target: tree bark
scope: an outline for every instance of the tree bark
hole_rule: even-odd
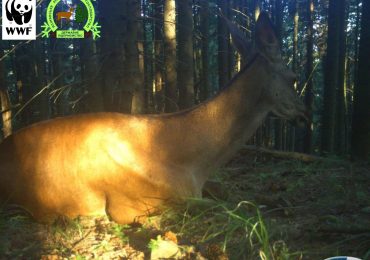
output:
[[[17,49],[15,53],[15,57],[17,85],[21,104],[22,105],[33,98],[35,94],[39,92],[44,85],[43,75],[44,69],[43,70],[44,60],[40,57],[43,57],[41,47],[35,42],[22,46]],[[36,100],[39,102],[33,102],[23,109],[20,115],[21,121],[21,125],[24,126],[34,123],[41,120],[43,116],[43,112],[47,114],[48,109],[47,102],[44,98],[48,98],[45,96],[40,100]],[[66,110],[62,110],[63,102],[62,98],[58,100],[59,111],[60,110],[62,115]],[[52,62],[55,63],[55,55],[53,54]],[[61,85],[62,85],[62,82],[57,82]]]
[[[4,68],[4,61],[0,61],[0,93],[1,111],[2,123],[3,129],[2,127],[3,137],[5,138],[10,135],[12,134],[12,114],[11,105],[6,85],[5,73]],[[3,50],[1,44],[0,47],[1,52],[1,56],[3,56]]]
[[[200,97],[200,101],[202,101],[206,100],[209,96],[209,90],[210,92],[209,85],[208,75],[209,71],[209,57],[208,53],[209,47],[209,5],[208,1],[201,1],[200,4],[201,8],[200,13],[200,30],[202,39],[201,42],[201,49],[202,67],[201,74]]]
[[[345,145],[346,133],[345,135],[346,127],[346,118],[347,116],[345,108],[345,71],[346,49],[346,32],[345,34],[347,24],[346,23],[346,5],[344,0],[342,7],[337,12],[339,22],[338,27],[338,46],[339,50],[338,65],[338,75],[337,98],[336,120],[336,124],[335,129],[336,129],[335,142],[335,152],[340,155],[345,153]]]
[[[117,0],[109,4],[103,3],[103,0],[98,2],[102,27],[101,28],[101,52],[103,64],[100,79],[103,91],[104,103],[104,110],[111,112],[120,112],[131,113],[132,93],[133,89],[126,82],[127,73],[125,69],[125,48],[126,39],[128,34],[127,29],[127,6],[126,1],[117,1]]]
[[[306,12],[307,16],[306,18],[307,26],[306,51],[307,49],[306,56],[306,65],[305,74],[306,84],[304,100],[308,113],[308,117],[309,121],[306,126],[304,140],[303,151],[306,153],[312,153],[313,149],[312,145],[313,123],[313,103],[314,99],[313,92],[313,83],[312,79],[313,75],[312,76],[313,70],[313,21],[312,14],[314,10],[314,5],[313,0],[309,0],[306,4]]]
[[[154,63],[153,61],[154,67],[155,93],[154,94],[155,111],[159,113],[164,112],[165,103],[164,96],[164,79],[163,66],[164,62],[163,51],[163,39],[162,35],[163,29],[163,4],[161,0],[155,0],[154,7]]]
[[[36,89],[36,93],[43,91],[37,98],[33,103],[32,108],[36,110],[38,115],[37,116],[36,121],[41,121],[46,120],[50,118],[49,92],[49,89],[43,89],[46,87],[47,83],[45,72],[46,63],[45,48],[45,41],[37,40],[32,43],[33,49],[33,58],[34,64],[33,68],[34,76],[34,80],[32,83]],[[38,14],[36,17],[38,25],[41,24],[42,18],[43,18],[41,14]]]
[[[369,1],[363,1],[362,6],[361,36],[359,49],[358,74],[357,83],[354,90],[354,105],[352,131],[352,154],[354,158],[370,161],[370,90],[370,58],[370,29],[370,5]]]
[[[1,88],[0,91],[1,113],[2,111],[2,124],[3,128],[2,129],[4,139],[12,134],[12,113],[10,100],[8,92],[5,89]]]
[[[194,62],[193,57],[194,53],[193,46],[193,27],[192,4],[193,0],[181,0],[177,2],[178,8],[178,71],[181,73],[178,73],[179,102],[179,108],[184,109],[188,108],[194,105]]]
[[[164,38],[165,58],[165,71],[166,75],[165,82],[165,112],[172,112],[178,110],[177,101],[178,103],[177,92],[177,82],[176,61],[177,57],[176,52],[176,9],[175,0],[165,0],[164,5]]]
[[[293,44],[292,65],[292,71],[298,75],[298,63],[299,65],[298,56],[298,37],[300,13],[298,0],[294,0],[293,5]],[[296,127],[291,127],[291,133],[289,134],[288,143],[288,147],[290,151],[297,151],[295,150],[301,151],[302,144],[300,131],[295,128]],[[299,81],[299,77],[297,77],[297,80],[294,86],[295,89],[298,90]]]
[[[322,152],[334,152],[335,136],[335,130],[337,102],[337,95],[339,72],[339,65],[338,67],[339,59],[339,31],[340,17],[338,14],[344,6],[344,0],[329,0],[328,29],[327,50],[325,64],[325,78],[324,101],[324,111],[322,119]]]
[[[218,67],[219,85],[219,89],[223,89],[226,85],[228,83],[229,79],[228,75],[229,75],[228,52],[229,33],[228,32],[227,25],[224,20],[220,15],[218,18]],[[223,0],[218,0],[218,6],[221,10],[223,14],[223,15],[227,16],[227,2]]]
[[[283,5],[282,0],[275,0],[275,16],[274,14],[275,20],[275,27],[276,35],[279,41],[281,47],[282,39],[282,33],[283,29],[282,25],[283,17]],[[283,136],[284,124],[283,120],[277,118],[277,119],[273,121],[275,122],[274,126],[275,138],[275,149],[282,150],[283,148]]]
[[[145,109],[144,82],[144,64],[143,57],[144,53],[143,44],[143,33],[141,23],[142,21],[140,17],[141,15],[141,1],[135,0],[129,0],[127,3],[127,12],[128,16],[127,27],[127,33],[128,31],[126,46],[126,71],[128,72],[126,81],[124,85],[130,85],[129,89],[132,89],[132,96],[131,113],[136,114],[144,113]]]
[[[103,112],[104,110],[103,90],[100,85],[97,79],[97,75],[100,73],[99,69],[96,42],[91,38],[87,39],[81,39],[80,44],[81,55],[82,77],[83,82],[87,85],[87,89],[88,93],[87,98],[87,110],[90,112]]]

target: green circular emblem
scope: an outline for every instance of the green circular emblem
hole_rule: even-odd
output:
[[[70,5],[68,10],[62,11],[55,13],[55,7],[59,4],[61,0],[51,0],[47,7],[46,16],[46,21],[42,26],[42,37],[48,38],[52,35],[53,37],[60,38],[84,38],[92,34],[94,40],[100,37],[100,30],[101,26],[95,20],[95,10],[91,0],[80,0],[82,4],[72,7]],[[62,30],[60,27],[62,23],[69,23],[72,19],[78,24],[84,23],[83,30],[73,30],[75,29]]]

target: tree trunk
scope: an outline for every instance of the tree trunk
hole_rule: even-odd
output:
[[[129,89],[132,89],[132,96],[131,113],[136,114],[144,113],[145,107],[144,84],[144,64],[143,57],[144,53],[143,44],[143,33],[141,23],[141,1],[135,0],[129,0],[127,3],[127,12],[128,16],[127,27],[127,33],[128,31],[126,46],[126,68],[127,76],[126,80],[125,85],[130,85]]]
[[[164,45],[165,50],[164,53],[166,54],[164,58],[165,60],[165,71],[166,75],[165,82],[165,112],[172,112],[178,110],[177,101],[178,101],[177,94],[177,82],[176,61],[177,57],[176,52],[176,9],[175,0],[165,0],[164,5],[164,36],[165,40]]]
[[[370,5],[369,1],[363,1],[362,6],[361,37],[360,41],[359,54],[358,74],[357,83],[354,90],[354,105],[352,131],[352,154],[354,158],[370,161],[370,95],[370,58],[370,29]]]
[[[219,85],[219,89],[223,89],[226,85],[228,83],[229,79],[228,75],[229,75],[228,52],[229,33],[228,32],[227,25],[224,20],[220,15],[218,18],[218,67]],[[218,6],[221,10],[224,15],[227,16],[227,1],[222,0],[218,0]]]
[[[142,11],[144,19],[143,20],[139,32],[142,37],[142,49],[143,47],[142,55],[139,56],[139,64],[143,64],[144,70],[144,107],[145,113],[153,113],[153,82],[154,78],[153,69],[153,56],[154,46],[149,42],[153,42],[153,34],[154,33],[150,34],[146,31],[153,32],[154,28],[154,23],[150,20],[145,18],[149,17],[153,17],[153,5],[149,6],[146,5],[145,0],[141,0]],[[149,30],[145,29],[149,26]],[[139,46],[139,53],[140,51],[140,44]]]
[[[282,46],[283,28],[283,17],[284,5],[283,0],[275,0],[275,27],[276,35],[279,40],[280,44],[280,46]]]
[[[293,50],[292,65],[292,69],[294,73],[298,73],[297,69],[298,67],[298,39],[299,19],[299,4],[298,0],[294,0],[294,15],[293,42]],[[295,151],[297,145],[295,144],[300,142],[296,135],[296,128],[292,127],[291,129],[291,133],[289,136],[288,146],[290,151]],[[297,91],[298,88],[298,79],[297,77],[297,81],[294,86]]]
[[[5,138],[10,135],[12,134],[12,113],[10,100],[9,95],[7,91],[3,89],[0,89],[0,97],[2,116],[2,121],[3,129],[2,127],[3,137]]]
[[[0,61],[0,93],[1,111],[2,123],[3,129],[2,127],[3,137],[5,138],[10,135],[12,134],[12,114],[11,105],[6,85],[6,81],[5,76],[6,74],[4,70],[4,61]],[[5,55],[4,54],[1,47],[1,56]]]
[[[102,1],[98,2],[102,27],[101,28],[101,50],[103,63],[101,73],[101,86],[103,90],[104,104],[104,110],[112,112],[120,112],[131,113],[132,94],[133,88],[125,82],[127,74],[125,66],[125,44],[128,33],[127,30],[127,8],[126,1],[115,1],[114,4],[107,4]]]
[[[275,0],[275,25],[276,35],[279,41],[281,47],[282,39],[282,34],[283,26],[282,28],[283,12],[283,7],[282,0]],[[277,118],[277,119],[273,121],[275,122],[274,126],[275,138],[275,149],[282,150],[283,148],[283,132],[284,124],[283,120]]]
[[[314,10],[314,5],[313,0],[309,0],[306,4],[306,12],[307,16],[306,20],[307,22],[306,51],[307,49],[306,58],[306,67],[305,74],[306,84],[304,100],[306,107],[308,112],[309,122],[306,126],[304,140],[303,151],[306,153],[312,153],[313,150],[312,145],[313,123],[313,103],[314,99],[313,92],[313,83],[312,79],[313,75],[312,76],[313,70],[313,21],[312,14]]]
[[[208,1],[201,1],[200,4],[201,8],[200,13],[200,30],[202,39],[201,42],[201,53],[202,63],[200,91],[200,101],[202,101],[206,100],[209,96],[209,90],[210,92],[209,85],[208,75],[209,71],[209,57],[208,53],[209,47],[209,5]]]
[[[193,27],[192,4],[192,0],[181,0],[177,2],[178,6],[178,25],[179,23],[178,32],[178,71],[181,73],[178,73],[179,102],[180,109],[185,109],[190,107],[194,105],[194,62],[193,57],[194,53],[193,46]]]
[[[163,78],[164,80],[163,69],[164,60],[163,53],[163,44],[162,29],[163,31],[162,21],[164,20],[163,15],[163,4],[161,0],[155,0],[154,7],[154,60],[153,64],[154,64],[155,91],[154,95],[155,111],[159,113],[164,112],[164,106],[165,108],[164,99],[164,87]]]
[[[227,83],[228,84],[230,80],[234,75],[237,71],[236,72],[235,59],[235,53],[237,53],[233,47],[231,39],[229,32],[228,31],[227,38],[227,62],[228,66]],[[226,7],[226,11],[225,16],[226,16],[231,20],[233,20],[232,10],[235,10],[235,1],[237,0],[231,0],[229,1],[225,1],[227,2]]]
[[[99,80],[97,80],[97,76],[100,72],[99,69],[97,53],[96,46],[96,42],[91,38],[87,39],[81,39],[80,42],[81,48],[80,46],[81,53],[82,77],[83,82],[87,85],[87,89],[88,93],[87,98],[87,110],[90,112],[100,112],[104,111],[103,89],[101,88]]]
[[[256,20],[257,21],[261,11],[261,5],[260,0],[254,0],[252,1],[253,7],[254,21],[255,23],[253,24],[256,24]],[[256,143],[258,146],[263,145],[263,136],[265,125],[265,123],[258,128],[255,135],[256,135]],[[252,36],[253,37],[254,37],[253,33]],[[254,38],[251,39],[255,40]]]
[[[43,91],[32,104],[31,108],[37,111],[37,116],[34,121],[42,121],[50,118],[49,93],[49,89],[45,89],[47,84],[45,72],[46,63],[45,50],[45,42],[40,40],[36,40],[31,43],[33,50],[32,54],[33,58],[32,59],[34,63],[33,70],[34,77],[32,84],[34,85],[36,93]],[[42,15],[38,14],[36,17],[38,24],[41,24],[42,19]]]
[[[343,5],[339,10],[337,14],[339,22],[338,27],[338,46],[339,50],[338,65],[338,77],[337,96],[336,123],[335,130],[336,128],[335,145],[335,149],[336,153],[340,155],[345,153],[345,141],[346,137],[345,133],[346,129],[346,121],[345,98],[345,71],[346,49],[346,32],[345,34],[347,24],[346,23],[346,6],[344,0]]]
[[[71,111],[68,96],[68,92],[65,88],[66,69],[70,69],[64,64],[67,62],[65,58],[64,60],[65,54],[65,50],[62,45],[61,42],[54,38],[55,39],[51,39],[52,53],[52,79],[56,81],[54,81],[54,89],[56,92],[53,102],[55,104],[53,116],[65,116],[69,115]],[[25,84],[22,89],[27,88]],[[28,99],[25,94],[26,102]]]
[[[325,63],[325,78],[324,101],[324,111],[322,119],[322,152],[334,152],[336,115],[337,103],[337,95],[339,72],[339,48],[340,50],[339,41],[340,16],[338,14],[341,8],[344,8],[344,0],[330,0],[329,3],[328,26],[327,53]]]
[[[16,49],[15,56],[17,85],[19,89],[19,96],[21,97],[22,101],[21,105],[23,105],[33,98],[33,96],[37,91],[40,87],[41,83],[41,79],[39,75],[38,65],[34,56],[32,55],[36,55],[35,45],[31,44],[29,45],[22,46]],[[21,121],[21,126],[26,126],[37,121],[36,115],[40,113],[39,112],[34,105],[27,105],[27,107],[24,107],[20,115]],[[31,109],[34,108],[35,110]]]

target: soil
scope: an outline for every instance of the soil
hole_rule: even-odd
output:
[[[0,220],[0,259],[145,259],[165,257],[169,250],[179,251],[172,258],[183,259],[322,259],[334,256],[346,255],[364,259],[370,259],[370,164],[353,163],[342,158],[315,158],[308,162],[279,156],[263,151],[242,151],[227,165],[214,175],[213,179],[216,184],[213,194],[202,200],[190,200],[182,205],[172,206],[161,215],[150,217],[147,224],[120,226],[105,217],[85,218],[70,220],[62,218],[52,225],[43,225],[35,223],[25,212],[15,207],[7,207],[2,210]],[[254,229],[248,229],[249,220],[258,220],[259,215],[262,219],[257,226],[262,227],[264,246],[261,241],[251,235]],[[238,213],[245,206],[245,211]]]

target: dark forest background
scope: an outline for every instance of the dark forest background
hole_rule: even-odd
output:
[[[353,0],[234,0],[230,1],[220,0],[207,1],[199,0],[114,0],[93,2],[101,28],[101,39],[54,39],[41,37],[41,25],[44,21],[48,1],[37,1],[37,17],[38,37],[36,41],[1,41],[0,85],[3,137],[9,136],[13,132],[30,124],[55,117],[81,113],[107,111],[137,114],[171,112],[191,107],[213,96],[220,91],[244,63],[232,46],[226,23],[219,15],[220,11],[240,27],[249,39],[253,40],[254,25],[260,11],[268,11],[276,27],[276,31],[286,62],[297,74],[296,90],[308,107],[312,123],[303,128],[297,128],[271,114],[250,142],[254,144],[281,150],[320,154],[351,155],[355,158],[370,160],[370,14],[369,1]],[[61,4],[66,11],[72,3],[63,0]]]

